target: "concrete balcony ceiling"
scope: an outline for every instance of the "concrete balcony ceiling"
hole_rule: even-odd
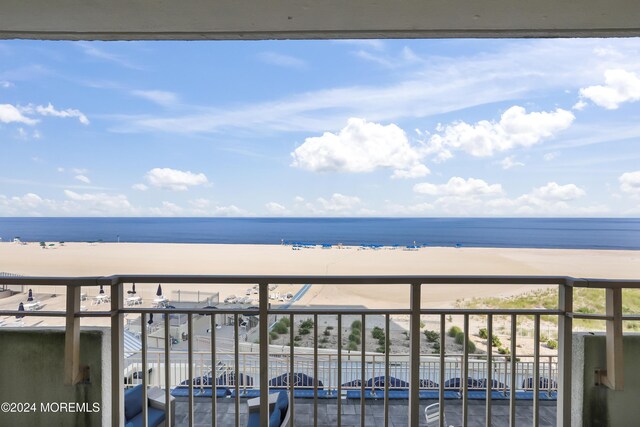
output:
[[[363,0],[143,0],[4,0],[0,6],[0,38],[18,38],[64,40],[98,39],[103,40],[142,40],[209,39],[213,40],[367,38],[511,37],[627,37],[640,35],[640,2],[632,0],[475,0],[403,0],[397,1]]]

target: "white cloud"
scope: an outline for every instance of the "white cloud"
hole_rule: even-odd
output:
[[[573,105],[572,109],[580,111],[584,109],[588,104],[588,103],[581,99],[580,99]]]
[[[545,153],[543,157],[545,161],[549,161],[553,160],[558,157],[560,153],[556,151],[553,152]]]
[[[235,205],[219,206],[215,205],[213,201],[203,198],[197,198],[199,199],[190,200],[189,203],[193,208],[189,210],[185,209],[184,213],[193,216],[204,216],[209,217],[213,216],[215,217],[219,216],[238,217],[253,215],[250,212]]]
[[[506,170],[511,169],[515,167],[520,167],[526,165],[523,163],[515,160],[515,156],[508,156],[503,159],[500,163],[502,167]]]
[[[12,83],[8,81],[3,80],[1,81],[0,82],[0,88],[9,88],[13,86],[13,83]]]
[[[212,211],[212,215],[217,216],[227,216],[231,217],[236,216],[247,216],[251,214],[247,211],[234,205],[229,205],[227,206],[216,206]]]
[[[353,196],[349,196],[338,193],[334,193],[329,199],[326,199],[321,197],[317,199],[317,201],[323,211],[334,212],[343,212],[352,210],[360,205],[361,201],[359,197]]]
[[[132,189],[138,191],[147,191],[149,187],[146,185],[142,183],[137,183],[131,186]]]
[[[619,39],[615,41],[616,48],[625,54],[619,58],[609,58],[605,61],[593,53],[594,48],[602,46],[603,41],[594,39],[508,41],[492,52],[480,51],[460,56],[424,54],[413,72],[399,74],[387,85],[356,85],[303,92],[259,102],[240,105],[219,104],[197,105],[175,115],[119,115],[121,122],[111,130],[122,132],[144,132],[195,133],[245,131],[266,134],[285,131],[320,132],[341,127],[345,117],[365,117],[372,122],[391,122],[406,118],[418,118],[447,113],[498,102],[505,102],[568,89],[573,91],[590,84],[610,67],[640,68],[637,54],[639,41],[635,39]]]
[[[425,173],[426,167],[420,168],[420,161],[423,156],[418,149],[410,144],[404,131],[394,124],[384,125],[368,122],[364,119],[350,118],[346,126],[338,133],[325,132],[322,136],[306,138],[304,143],[291,153],[293,159],[292,166],[316,172],[370,172],[380,168],[391,168],[396,169],[397,174]]]
[[[258,54],[258,58],[262,61],[269,64],[278,66],[283,67],[301,69],[307,67],[307,63],[303,60],[290,55],[287,55],[275,52],[269,52],[271,51]]]
[[[268,212],[273,215],[285,215],[289,213],[289,210],[284,206],[276,202],[269,202],[265,204],[265,207]]]
[[[0,216],[27,215],[34,215],[38,216],[42,214],[38,210],[48,202],[43,199],[38,195],[34,193],[28,193],[22,196],[8,197],[0,194]]]
[[[559,201],[571,201],[579,198],[585,195],[585,191],[574,184],[559,185],[555,182],[549,182],[544,186],[534,189],[530,195],[532,197],[544,200]]]
[[[135,211],[125,195],[120,194],[116,195],[112,195],[104,193],[79,193],[69,190],[65,190],[64,194],[73,204],[60,207],[69,212],[74,212],[74,210],[84,213],[96,214],[125,215],[133,213]]]
[[[535,112],[527,113],[523,107],[512,106],[502,114],[499,122],[483,120],[471,125],[462,121],[445,126],[439,126],[437,130],[439,134],[432,135],[428,141],[429,151],[440,155],[440,161],[452,156],[451,150],[461,150],[478,157],[485,157],[517,147],[530,147],[554,136],[559,132],[568,128],[576,117],[571,112],[561,109],[550,112]]]
[[[104,46],[108,43],[102,42],[98,42],[94,41],[90,42],[86,41],[82,41],[80,42],[76,42],[75,45],[80,47],[86,55],[99,59],[104,60],[118,64],[127,68],[136,69],[141,69],[140,67],[134,64],[127,59],[119,55],[98,48],[98,46]]]
[[[640,79],[635,73],[619,69],[609,69],[604,72],[605,81],[605,85],[596,85],[580,89],[580,96],[591,101],[597,105],[610,110],[617,109],[622,103],[629,102],[634,102],[640,100]]]
[[[430,174],[430,170],[423,164],[418,163],[405,170],[395,170],[390,178],[395,179],[411,179],[416,178],[423,177]]]
[[[447,183],[438,185],[429,183],[421,183],[413,185],[413,191],[420,194],[424,194],[434,196],[453,196],[460,197],[479,196],[500,194],[503,192],[501,184],[494,184],[490,185],[481,179],[470,178],[466,180],[460,177],[452,177]]]
[[[626,193],[636,194],[640,195],[640,169],[639,171],[623,173],[618,179],[620,183],[620,190]]]
[[[143,98],[160,105],[165,107],[172,106],[178,103],[179,100],[177,95],[173,92],[158,90],[135,90],[131,92],[134,96]]]
[[[334,40],[333,43],[340,44],[352,45],[369,48],[376,50],[385,50],[385,44],[383,40],[375,39],[346,39],[344,40]]]
[[[203,198],[197,198],[199,199],[190,200],[189,202],[194,208],[202,210],[206,209],[211,206],[211,201],[207,199]]]
[[[77,175],[73,178],[84,183],[89,184],[91,183],[90,179],[85,175],[80,174],[78,175]]]
[[[161,207],[154,207],[149,209],[150,213],[155,216],[160,216],[167,217],[176,216],[180,215],[184,213],[184,209],[174,203],[166,201],[162,201]]]
[[[0,122],[5,123],[10,123],[14,122],[21,123],[29,125],[34,125],[39,121],[34,119],[24,116],[20,110],[14,106],[10,104],[0,104]]]
[[[168,168],[155,168],[147,172],[145,178],[148,184],[154,187],[178,191],[186,191],[190,187],[209,183],[207,177],[202,173],[193,173],[189,171],[184,171]]]
[[[45,116],[51,116],[61,118],[77,118],[81,124],[86,125],[90,123],[88,119],[85,114],[78,110],[74,109],[56,110],[54,106],[50,102],[46,107],[41,105],[33,107],[27,107],[27,111],[35,111],[35,113]]]

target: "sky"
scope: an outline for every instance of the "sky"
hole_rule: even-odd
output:
[[[173,42],[56,42],[11,40],[0,42],[0,216],[202,216],[507,217],[640,217],[640,39],[461,40],[231,41]]]

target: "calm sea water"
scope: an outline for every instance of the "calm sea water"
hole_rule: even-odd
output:
[[[132,242],[257,244],[280,244],[282,240],[289,242],[322,243],[356,245],[362,244],[407,245],[453,246],[458,244],[473,247],[587,248],[600,249],[640,249],[640,219],[576,219],[470,218],[239,218],[0,218],[0,238],[6,241],[18,236],[24,241],[79,241]]]

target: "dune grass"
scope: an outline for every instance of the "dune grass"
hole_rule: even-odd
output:
[[[558,289],[544,289],[529,292],[516,296],[504,298],[496,297],[475,298],[468,300],[458,300],[455,305],[460,308],[524,309],[558,309]],[[593,314],[605,314],[605,291],[601,289],[575,288],[573,293],[574,299],[574,311],[578,313]],[[623,314],[640,314],[640,290],[626,289],[622,291],[622,304]],[[582,319],[574,319],[574,326],[576,330],[600,331],[605,329],[605,322],[600,320]],[[626,321],[623,328],[628,331],[640,331],[640,321]],[[541,321],[557,324],[558,318],[553,315],[542,315]],[[528,318],[532,316],[522,316]]]

